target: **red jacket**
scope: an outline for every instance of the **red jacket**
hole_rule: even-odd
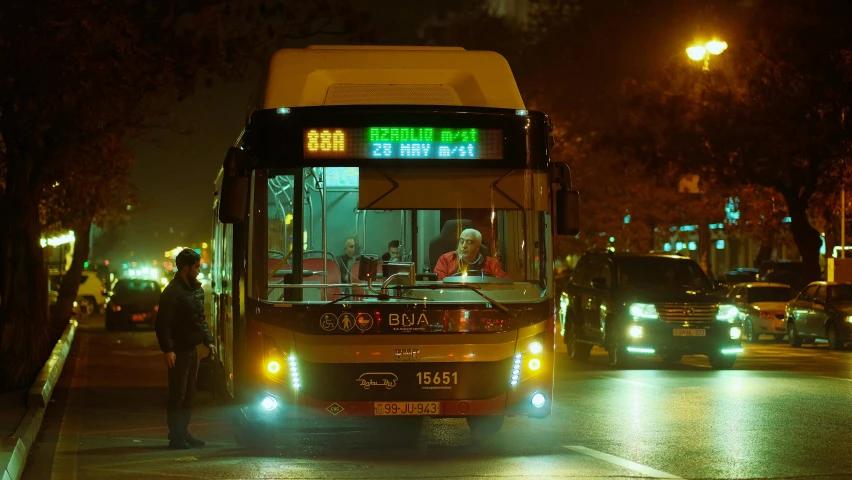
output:
[[[458,252],[453,251],[442,255],[438,260],[434,272],[436,273],[439,280],[457,273],[459,268]],[[509,275],[503,271],[498,260],[492,257],[485,257],[484,267],[481,269],[485,272],[501,278],[509,278]],[[470,268],[475,270],[475,267]]]

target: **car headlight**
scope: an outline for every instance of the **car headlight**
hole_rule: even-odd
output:
[[[656,310],[655,305],[651,304],[639,303],[635,303],[630,306],[629,310],[631,315],[635,319],[651,319],[651,320],[659,318]]]
[[[726,321],[732,323],[738,318],[739,312],[737,307],[733,305],[720,305],[716,318],[717,320]]]

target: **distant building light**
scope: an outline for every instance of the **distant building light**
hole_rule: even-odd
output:
[[[725,241],[726,240],[720,239],[716,241],[716,246],[714,247],[718,250],[722,250],[725,249]]]
[[[694,251],[697,250],[697,243],[693,241],[690,241],[688,244],[688,248],[690,251]]]
[[[672,227],[668,230],[670,230],[670,232],[675,232],[679,229],[676,227]]]
[[[611,236],[610,238],[609,236],[609,242],[614,242],[615,240],[615,238]]]
[[[691,232],[696,230],[697,226],[693,225],[684,225],[686,226],[681,226],[680,229],[681,232]]]
[[[43,248],[49,246],[54,247],[66,244],[71,243],[75,240],[75,236],[73,231],[68,232],[68,233],[58,236],[45,239],[45,238],[40,239],[40,244]]]
[[[208,248],[208,244],[207,242],[203,242],[201,246],[201,248],[206,249]]]
[[[672,250],[672,247],[670,243],[665,243],[663,246],[663,250],[666,252],[668,252]]]
[[[708,226],[710,230],[716,230],[725,228],[723,223],[714,223],[716,224],[711,224]]]
[[[783,219],[782,218],[782,223],[791,223],[791,217],[788,216]]]
[[[678,251],[682,250],[684,247],[684,243],[682,242],[677,242],[675,246],[675,249]]]
[[[624,224],[630,224],[631,218],[631,214],[630,216],[629,214],[624,217]]]

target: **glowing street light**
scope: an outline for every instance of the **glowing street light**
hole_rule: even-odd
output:
[[[694,61],[704,61],[703,71],[709,71],[709,60],[711,55],[719,55],[727,49],[728,45],[723,41],[713,40],[703,45],[697,45],[689,47],[686,50],[687,56]]]

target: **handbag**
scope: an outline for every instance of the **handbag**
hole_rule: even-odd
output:
[[[219,394],[225,390],[224,364],[211,353],[199,361],[196,383],[196,389],[199,391],[207,391],[212,393],[213,398],[217,398]]]
[[[212,354],[210,354],[200,360],[198,366],[196,382],[196,389],[199,391],[212,391],[214,381],[215,359]]]

